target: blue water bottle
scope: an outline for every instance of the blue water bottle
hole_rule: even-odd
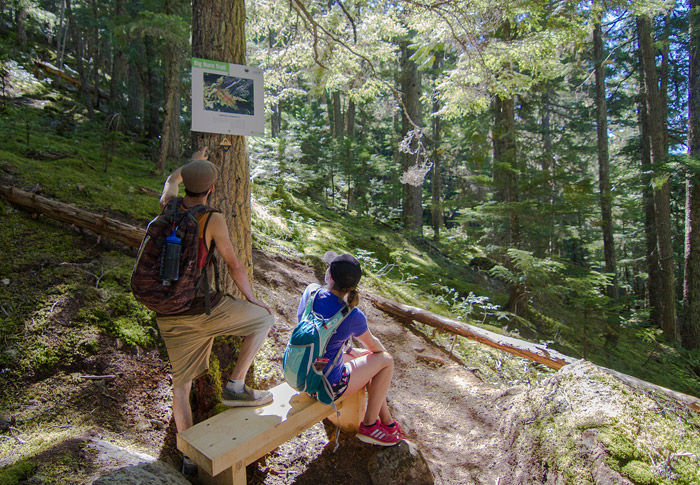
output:
[[[162,253],[160,274],[163,286],[167,286],[179,278],[179,269],[181,253],[181,238],[176,235],[176,231],[173,230],[172,234],[166,238],[164,247]]]

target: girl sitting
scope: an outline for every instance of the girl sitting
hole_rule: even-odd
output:
[[[362,272],[359,262],[350,254],[339,255],[329,250],[322,259],[329,265],[325,275],[326,288],[318,289],[313,304],[313,311],[328,319],[346,305],[350,311],[328,342],[324,357],[330,360],[328,366],[333,365],[332,361],[342,346],[353,336],[363,345],[365,349],[351,349],[345,352],[327,377],[333,392],[332,401],[338,400],[345,392],[354,393],[367,385],[368,397],[366,411],[357,436],[361,441],[382,446],[393,446],[403,439],[404,435],[398,423],[392,418],[386,402],[386,395],[392,376],[394,363],[392,357],[381,343],[369,330],[366,317],[358,307],[359,295],[357,288]],[[298,318],[301,319],[308,299],[318,285],[309,285],[302,296],[298,309]],[[327,392],[321,388],[320,392]]]

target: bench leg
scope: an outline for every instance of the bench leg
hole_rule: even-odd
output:
[[[246,485],[247,482],[246,477],[246,468],[241,461],[233,466],[214,476],[209,475],[206,471],[199,467],[198,476],[198,483],[205,485]]]
[[[343,400],[339,419],[334,413],[329,417],[330,421],[340,428],[343,432],[353,434],[358,431],[360,422],[362,421],[366,408],[365,390],[361,390],[347,397]]]

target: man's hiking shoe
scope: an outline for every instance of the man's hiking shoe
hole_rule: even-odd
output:
[[[378,420],[373,424],[368,426],[361,422],[357,435],[357,438],[362,441],[368,443],[381,446],[393,446],[400,442],[402,438],[398,433],[387,431],[384,425]]]
[[[232,407],[251,407],[264,405],[269,403],[272,401],[273,397],[271,392],[262,390],[255,390],[245,385],[244,391],[240,393],[234,393],[224,388],[222,395],[222,403],[227,406]]]
[[[184,477],[188,478],[192,478],[197,476],[198,470],[196,463],[186,456],[183,456],[183,460],[181,472]]]

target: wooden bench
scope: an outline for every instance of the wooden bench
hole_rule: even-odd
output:
[[[177,435],[177,448],[199,465],[199,483],[246,485],[246,466],[325,418],[329,418],[345,432],[355,433],[365,412],[365,389],[344,397],[335,403],[341,415],[338,420],[332,406],[322,404],[305,394],[296,392],[285,382],[270,390],[273,395],[272,403],[259,407],[246,407],[232,408],[193,426]]]

